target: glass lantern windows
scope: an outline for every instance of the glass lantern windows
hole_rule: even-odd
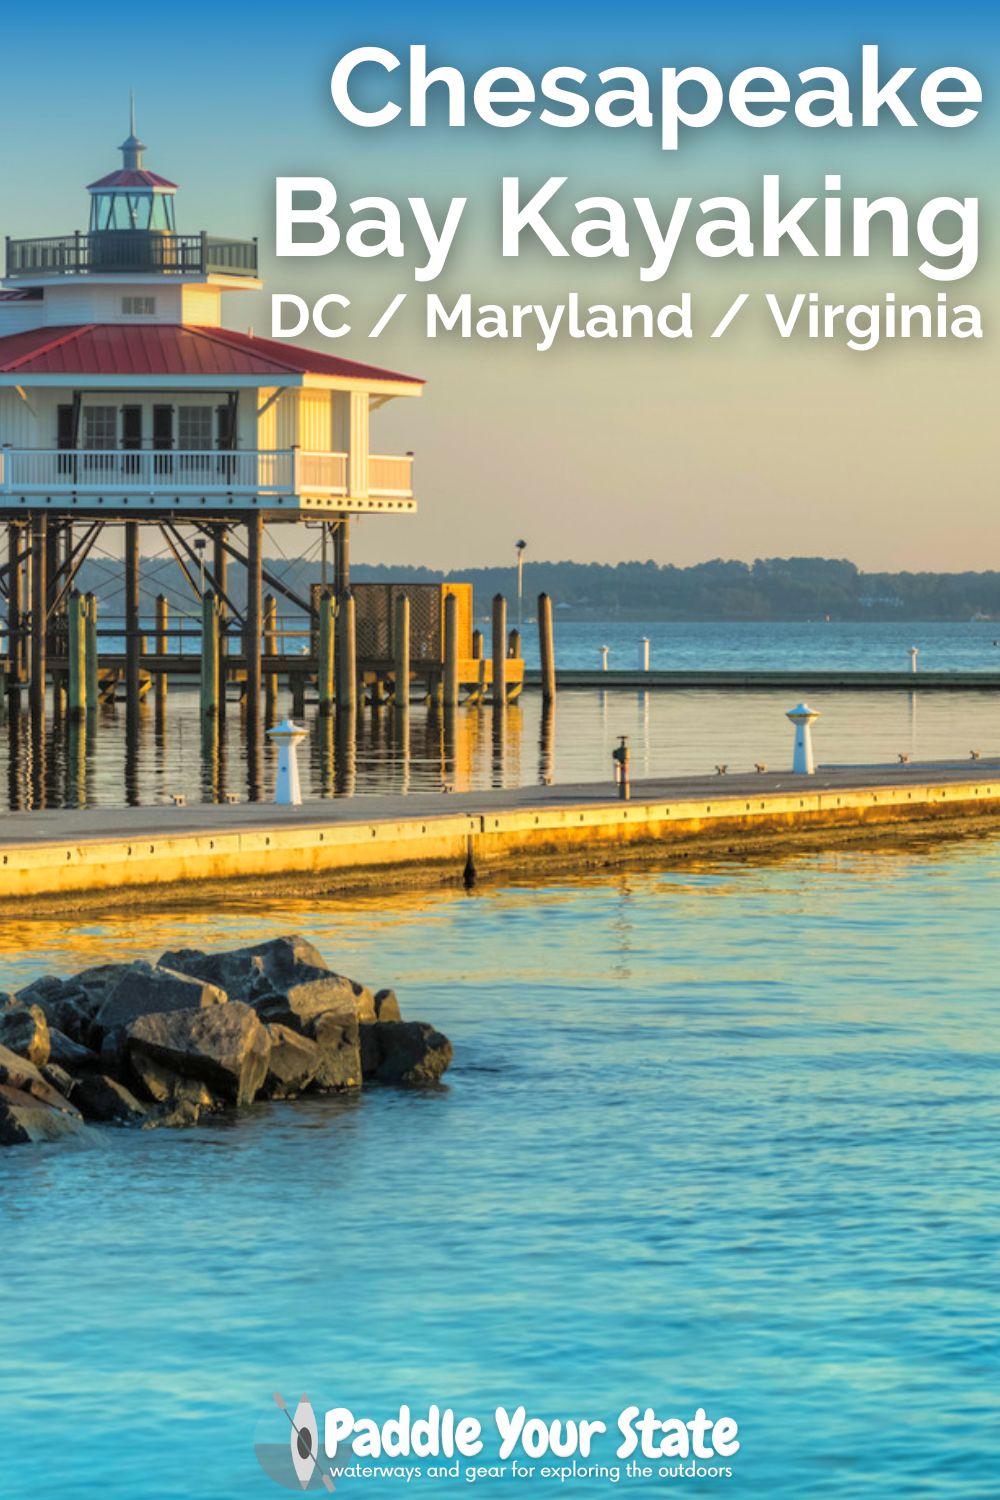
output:
[[[120,230],[138,230],[171,233],[175,231],[173,195],[146,191],[116,189],[92,194],[90,232],[100,232]]]

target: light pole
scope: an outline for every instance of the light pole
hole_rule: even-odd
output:
[[[523,570],[523,554],[527,544],[524,539],[520,539],[515,543],[516,553],[517,575],[517,614],[518,628],[520,629],[522,625]]]

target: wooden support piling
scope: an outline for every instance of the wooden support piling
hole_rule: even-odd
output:
[[[491,647],[492,663],[492,698],[495,705],[504,705],[506,701],[506,687],[507,609],[505,597],[499,593],[493,598]]]
[[[8,559],[8,652],[10,668],[8,684],[18,686],[23,682],[25,673],[24,610],[24,564],[21,558],[23,527],[18,523],[12,522],[7,525]]]
[[[227,547],[228,535],[226,525],[221,523],[213,527],[213,574],[218,601],[220,621],[219,652],[219,672],[220,678],[219,711],[222,716],[225,712],[227,685],[227,667],[226,660],[228,653],[227,626],[229,613],[226,601],[228,594],[228,552]]]
[[[128,714],[137,718],[139,710],[141,686],[140,682],[142,645],[139,615],[140,577],[139,522],[130,519],[124,523],[125,536],[126,702]]]
[[[200,707],[202,720],[213,720],[218,717],[219,695],[219,637],[220,615],[217,598],[212,590],[206,590],[202,602],[202,629],[200,673]]]
[[[269,658],[274,659],[278,653],[277,624],[277,603],[273,594],[268,594],[264,601],[264,654]],[[265,718],[268,724],[275,722],[278,682],[278,673],[269,670],[264,677],[265,709]]]
[[[31,657],[30,701],[33,717],[37,720],[44,720],[46,697],[46,637],[47,591],[48,516],[43,512],[37,512],[33,519],[31,557],[32,564]]]
[[[304,718],[305,708],[306,684],[306,674],[300,670],[290,674],[291,710],[293,720]]]
[[[455,594],[447,594],[444,603],[444,677],[443,688],[444,708],[451,710],[457,708],[459,699],[458,624],[458,600]]]
[[[408,595],[402,595],[395,600],[394,609],[394,696],[396,705],[406,708],[409,704],[411,660],[410,653],[410,601]]]
[[[475,629],[472,634],[472,659],[479,660],[483,659],[483,634],[480,630]]]
[[[97,623],[97,598],[91,591],[85,597],[86,612],[85,617],[86,659],[86,706],[88,713],[96,711],[99,700],[99,665]]]
[[[247,522],[247,604],[244,637],[244,652],[246,668],[246,702],[248,723],[259,725],[260,714],[261,670],[263,516],[256,512]]]
[[[334,533],[334,581],[335,591],[338,597],[350,590],[350,554],[349,517],[343,516],[337,524]]]
[[[169,607],[167,598],[161,594],[156,598],[156,655],[162,659],[168,655],[168,641]],[[157,674],[155,689],[155,706],[157,719],[162,720],[165,715],[167,706],[168,682],[168,673],[164,670]]]
[[[510,630],[508,637],[508,644],[507,655],[508,659],[516,660],[520,660],[521,656],[521,633],[519,629],[515,628]]]
[[[337,634],[338,655],[337,690],[337,707],[355,711],[357,705],[356,603],[352,594],[348,593],[340,598],[339,627]]]
[[[70,596],[68,611],[68,714],[71,721],[78,721],[85,717],[87,692],[87,634],[86,629],[87,603],[78,590],[73,590]]]
[[[556,683],[552,604],[550,595],[543,592],[538,596],[537,611],[542,690],[543,701],[547,703],[554,702],[556,695]]]
[[[336,642],[335,619],[335,602],[330,592],[324,592],[319,602],[318,659],[318,690],[319,712],[326,717],[333,711],[335,691],[335,652]]]

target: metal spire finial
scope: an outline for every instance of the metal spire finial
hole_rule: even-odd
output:
[[[135,118],[135,101],[134,90],[130,88],[129,93],[129,106],[130,134],[120,148],[123,154],[125,168],[131,170],[138,170],[142,168],[142,155],[146,148],[137,136]]]

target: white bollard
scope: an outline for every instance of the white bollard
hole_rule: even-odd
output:
[[[600,649],[601,653],[601,667],[604,672],[608,671],[608,662],[609,648],[607,645],[603,645]]]
[[[811,737],[811,725],[820,714],[804,703],[800,703],[796,708],[787,712],[786,716],[796,727],[792,768],[793,774],[812,775],[815,771],[815,767]]]
[[[286,718],[284,722],[269,731],[267,736],[278,746],[279,758],[274,800],[276,805],[301,805],[302,799],[297,757],[299,743],[305,738],[307,731]]]
[[[638,644],[638,667],[640,671],[648,671],[650,662],[650,645],[648,637],[642,637]]]
[[[910,648],[911,670],[915,674],[917,671],[917,659],[920,649],[914,646]]]

